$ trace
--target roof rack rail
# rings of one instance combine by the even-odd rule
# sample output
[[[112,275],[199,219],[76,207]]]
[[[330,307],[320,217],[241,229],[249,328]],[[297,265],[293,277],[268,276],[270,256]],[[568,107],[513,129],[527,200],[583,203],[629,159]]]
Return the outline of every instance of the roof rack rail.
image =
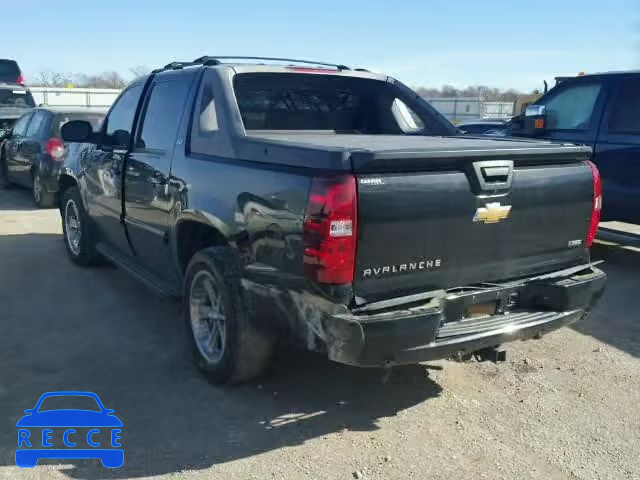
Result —
[[[286,62],[308,64],[313,65],[333,67],[342,70],[350,70],[350,68],[344,65],[308,60],[286,58],[272,57],[248,56],[204,56],[194,60],[194,64],[204,63],[210,61],[217,61],[218,64],[221,63],[220,60],[258,60],[271,61]]]
[[[168,64],[161,68],[153,70],[151,73],[158,73],[167,70],[173,70],[196,65],[212,66],[222,64],[221,60],[259,60],[270,61],[289,62],[295,64],[307,64],[319,66],[333,67],[339,70],[350,70],[350,68],[344,65],[306,60],[272,57],[235,56],[203,56],[191,61],[175,61]]]
[[[167,70],[173,70],[180,69],[186,67],[198,65],[211,66],[221,63],[213,58],[208,58],[202,57],[193,61],[175,61],[168,64],[160,68],[154,70],[150,73],[158,73]]]

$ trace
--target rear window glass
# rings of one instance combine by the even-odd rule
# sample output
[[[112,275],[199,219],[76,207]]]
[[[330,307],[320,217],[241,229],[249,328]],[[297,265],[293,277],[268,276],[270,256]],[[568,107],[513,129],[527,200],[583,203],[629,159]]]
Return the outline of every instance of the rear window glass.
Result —
[[[15,83],[20,75],[20,71],[18,66],[16,62],[12,60],[8,60],[0,59],[0,81],[4,82],[8,82]]]
[[[60,137],[60,130],[65,123],[74,120],[79,120],[86,121],[90,123],[94,131],[98,131],[99,130],[105,115],[98,113],[60,113],[55,116],[52,126],[52,135]]]
[[[237,74],[234,81],[235,93],[245,130],[324,131],[339,134],[400,134],[413,132],[423,127],[424,121],[415,113],[406,99],[399,104],[395,87],[383,81],[332,75],[261,73]]]
[[[29,91],[21,89],[0,89],[0,107],[29,108],[35,107],[34,99]]]

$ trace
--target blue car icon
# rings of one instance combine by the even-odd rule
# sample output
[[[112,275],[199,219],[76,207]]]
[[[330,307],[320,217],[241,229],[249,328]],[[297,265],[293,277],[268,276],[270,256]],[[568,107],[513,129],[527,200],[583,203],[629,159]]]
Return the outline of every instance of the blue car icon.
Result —
[[[114,414],[114,410],[105,408],[98,396],[91,392],[71,391],[47,392],[41,396],[34,408],[25,410],[26,415],[17,422],[18,432],[18,447],[15,452],[16,465],[25,468],[35,467],[40,459],[100,459],[105,468],[120,468],[124,462],[124,452],[120,445],[122,423]],[[42,404],[48,399],[48,404],[87,402],[93,409],[67,408],[45,409]],[[64,448],[54,448],[54,442],[63,442]]]

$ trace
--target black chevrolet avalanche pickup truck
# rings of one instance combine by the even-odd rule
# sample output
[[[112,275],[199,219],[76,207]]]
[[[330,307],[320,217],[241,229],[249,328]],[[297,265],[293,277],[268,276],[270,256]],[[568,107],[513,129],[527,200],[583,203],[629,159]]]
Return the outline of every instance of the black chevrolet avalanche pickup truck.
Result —
[[[529,140],[466,138],[414,92],[388,76],[342,66],[296,61],[264,64],[257,60],[204,57],[192,62],[175,62],[131,83],[115,102],[97,134],[88,122],[71,121],[62,128],[65,141],[81,143],[67,159],[59,181],[60,207],[67,253],[75,263],[86,266],[105,258],[165,295],[182,297],[198,366],[216,382],[241,382],[264,370],[275,342],[295,343],[346,364],[372,367],[414,363],[488,349],[512,340],[532,338],[585,317],[603,292],[606,276],[590,262],[589,250],[597,229],[601,199],[599,174],[586,147]]]

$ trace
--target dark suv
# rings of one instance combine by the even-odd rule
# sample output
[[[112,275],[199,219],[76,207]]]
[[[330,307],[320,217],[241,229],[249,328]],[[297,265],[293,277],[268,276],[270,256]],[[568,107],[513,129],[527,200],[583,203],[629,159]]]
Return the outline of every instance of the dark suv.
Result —
[[[35,102],[30,91],[26,88],[21,86],[10,84],[0,82],[0,144],[9,132],[18,118],[35,107]]]
[[[0,59],[0,83],[7,83],[16,84],[24,86],[25,84],[24,78],[20,69],[16,61],[11,59]]]
[[[233,62],[223,57],[204,57],[192,62],[173,63],[131,83],[113,104],[98,134],[87,121],[70,122],[62,128],[63,139],[81,144],[67,159],[60,178],[61,217],[67,253],[73,262],[87,266],[104,257],[159,292],[184,298],[184,312],[199,367],[218,382],[247,380],[264,369],[273,341],[289,342],[325,354],[334,361],[361,366],[390,366],[447,357],[457,352],[493,351],[502,342],[531,338],[584,318],[602,293],[606,276],[590,262],[589,251],[599,222],[600,180],[587,148],[536,141],[464,136],[421,97],[393,77],[340,66],[284,59],[285,65]]]

